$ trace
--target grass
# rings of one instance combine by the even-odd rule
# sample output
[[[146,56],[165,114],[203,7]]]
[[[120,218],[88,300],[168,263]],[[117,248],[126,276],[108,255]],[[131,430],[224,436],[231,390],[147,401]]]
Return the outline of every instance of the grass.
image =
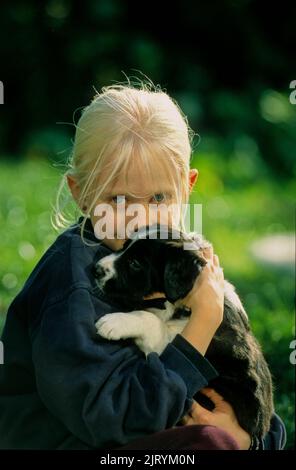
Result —
[[[250,253],[250,246],[253,241],[262,236],[280,232],[293,232],[295,222],[294,203],[295,185],[287,180],[283,185],[268,173],[268,169],[261,164],[248,159],[246,165],[240,164],[235,156],[231,156],[226,159],[220,155],[211,153],[201,153],[192,160],[192,167],[198,168],[200,172],[198,184],[190,202],[202,203],[203,211],[203,233],[214,245],[227,279],[234,283],[247,309],[254,332],[260,341],[274,377],[276,409],[286,424],[288,436],[287,448],[293,448],[295,427],[294,418],[294,402],[295,376],[294,367],[289,360],[291,340],[295,337],[294,324],[294,272],[288,269],[284,270],[272,269],[257,262]],[[1,239],[0,292],[0,332],[3,325],[8,306],[19,290],[41,256],[57,235],[50,223],[51,204],[54,198],[60,176],[58,171],[50,166],[49,162],[31,159],[18,164],[3,160],[0,164],[0,221],[2,229]]]

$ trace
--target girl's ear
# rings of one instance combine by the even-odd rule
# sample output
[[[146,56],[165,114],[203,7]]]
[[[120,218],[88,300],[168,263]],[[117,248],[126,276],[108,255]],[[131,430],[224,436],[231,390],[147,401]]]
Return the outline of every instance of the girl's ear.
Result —
[[[177,248],[172,248],[169,252],[167,261],[164,272],[164,291],[167,299],[172,303],[185,297],[190,292],[197,277],[206,263],[204,259],[199,257],[193,250],[184,250],[182,246]]]
[[[79,185],[77,181],[74,177],[70,175],[66,175],[67,181],[68,186],[71,192],[74,199],[79,206],[80,189]]]
[[[190,169],[189,174],[189,189],[190,193],[191,193],[196,183],[198,178],[199,172],[197,169],[193,168],[194,169]]]

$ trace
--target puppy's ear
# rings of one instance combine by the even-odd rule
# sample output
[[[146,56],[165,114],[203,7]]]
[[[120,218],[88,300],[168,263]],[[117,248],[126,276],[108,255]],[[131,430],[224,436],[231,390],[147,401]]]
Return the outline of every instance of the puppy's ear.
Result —
[[[164,272],[164,291],[167,299],[172,303],[179,299],[184,298],[192,288],[197,277],[206,263],[204,259],[191,250],[184,250],[183,247],[173,247],[169,250]]]

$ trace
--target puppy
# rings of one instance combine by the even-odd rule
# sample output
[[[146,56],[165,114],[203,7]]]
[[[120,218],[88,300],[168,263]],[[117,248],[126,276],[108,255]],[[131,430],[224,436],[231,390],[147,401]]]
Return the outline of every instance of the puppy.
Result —
[[[98,333],[105,338],[111,340],[134,338],[136,344],[146,355],[153,351],[160,354],[177,333],[181,333],[188,321],[190,309],[182,307],[182,299],[188,294],[206,263],[201,251],[210,243],[195,234],[187,234],[167,226],[155,225],[143,227],[127,239],[122,249],[99,260],[94,267],[94,273],[97,285],[107,297],[116,301],[124,308],[132,311],[107,314],[97,321],[96,326]],[[271,375],[259,345],[251,331],[247,315],[233,286],[225,280],[224,312],[223,321],[212,340],[205,356],[216,369],[220,375],[208,384],[224,397],[232,406],[239,423],[249,434],[262,438],[269,430],[271,416],[274,410]],[[163,308],[146,308],[144,298],[156,292],[163,292],[166,297]],[[209,409],[213,409],[213,404],[200,393],[193,398]]]

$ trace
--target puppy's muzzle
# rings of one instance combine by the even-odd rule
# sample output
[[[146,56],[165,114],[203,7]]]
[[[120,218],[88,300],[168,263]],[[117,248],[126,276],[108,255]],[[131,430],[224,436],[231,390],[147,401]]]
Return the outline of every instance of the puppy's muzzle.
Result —
[[[94,276],[95,276],[97,284],[99,288],[103,289],[108,280],[114,279],[117,275],[115,270],[114,263],[116,258],[116,254],[112,254],[101,259],[101,260],[96,263],[95,268]]]

